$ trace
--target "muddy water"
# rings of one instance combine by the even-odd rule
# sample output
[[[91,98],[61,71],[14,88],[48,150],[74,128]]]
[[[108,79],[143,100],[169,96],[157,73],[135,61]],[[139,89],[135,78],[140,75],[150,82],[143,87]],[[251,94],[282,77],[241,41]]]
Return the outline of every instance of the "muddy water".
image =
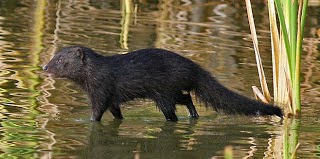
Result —
[[[138,100],[127,104],[122,107],[125,120],[121,121],[113,120],[110,113],[106,113],[101,123],[93,123],[89,121],[90,109],[86,95],[74,84],[64,79],[52,79],[42,72],[41,68],[52,56],[57,49],[70,45],[82,45],[90,47],[105,55],[120,54],[136,49],[155,47],[169,49],[195,61],[212,73],[226,86],[248,96],[252,96],[251,85],[259,86],[244,2],[232,1],[208,1],[204,0],[182,1],[138,1],[138,14],[126,15],[121,14],[121,6],[118,0],[106,0],[60,1],[0,0],[0,85],[0,158],[170,158],[222,158],[225,146],[232,145],[235,158],[278,158],[283,151],[283,137],[287,134],[291,135],[290,143],[299,142],[297,153],[298,158],[320,158],[320,116],[319,49],[320,45],[319,32],[320,25],[319,6],[315,2],[310,5],[305,33],[303,60],[302,90],[303,114],[301,120],[281,122],[275,119],[232,116],[218,114],[197,104],[200,119],[195,121],[189,120],[185,107],[178,107],[179,123],[166,123],[163,116],[157,109],[152,101]],[[255,1],[253,5],[262,56],[268,80],[271,86],[271,59],[269,39],[267,9],[263,2]]]

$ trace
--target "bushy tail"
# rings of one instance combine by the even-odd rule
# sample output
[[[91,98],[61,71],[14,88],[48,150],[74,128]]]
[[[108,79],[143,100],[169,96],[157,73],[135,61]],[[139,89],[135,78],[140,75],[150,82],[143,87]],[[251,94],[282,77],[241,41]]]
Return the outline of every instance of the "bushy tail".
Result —
[[[241,95],[228,89],[222,85],[213,77],[211,77],[209,73],[201,70],[198,77],[198,81],[196,83],[194,90],[197,97],[203,102],[204,102],[207,107],[211,107],[218,112],[222,111],[228,114],[256,115],[276,115],[282,117],[283,116],[282,111],[280,108],[272,105],[263,103],[249,98]]]

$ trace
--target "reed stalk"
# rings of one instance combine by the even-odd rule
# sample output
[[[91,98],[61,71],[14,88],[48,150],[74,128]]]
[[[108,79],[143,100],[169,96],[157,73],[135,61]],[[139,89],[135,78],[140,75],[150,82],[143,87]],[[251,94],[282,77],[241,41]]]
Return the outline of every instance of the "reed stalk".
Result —
[[[280,37],[284,40],[284,47],[286,48],[287,60],[289,65],[289,69],[288,73],[290,78],[288,83],[291,91],[289,93],[291,96],[287,99],[292,100],[287,103],[291,103],[291,108],[286,110],[291,110],[290,112],[286,112],[287,115],[300,116],[301,110],[301,100],[300,87],[301,59],[301,55],[303,36],[304,27],[307,9],[308,0],[275,0],[276,8],[278,12],[278,16],[279,20],[281,33],[284,35]],[[279,101],[275,101],[276,103]]]
[[[122,14],[121,25],[120,41],[121,48],[128,49],[128,40],[130,25],[131,16],[133,5],[133,4],[132,0],[122,0],[121,3],[121,10]]]
[[[285,114],[287,116],[300,116],[301,108],[300,79],[301,55],[303,36],[304,27],[306,15],[308,0],[268,0],[270,27],[271,38],[273,70],[274,102],[278,105],[284,106]],[[270,102],[270,98],[268,94],[266,94],[267,86],[265,83],[265,77],[260,77],[264,74],[259,53],[258,44],[253,18],[250,0],[246,0],[247,9],[252,38],[253,38],[253,44],[255,52],[260,81],[263,93],[266,99]],[[278,29],[277,22],[277,17],[279,25],[281,29]],[[257,95],[257,90],[254,90],[255,94]]]
[[[233,159],[233,150],[232,146],[226,146],[224,150],[224,159]]]

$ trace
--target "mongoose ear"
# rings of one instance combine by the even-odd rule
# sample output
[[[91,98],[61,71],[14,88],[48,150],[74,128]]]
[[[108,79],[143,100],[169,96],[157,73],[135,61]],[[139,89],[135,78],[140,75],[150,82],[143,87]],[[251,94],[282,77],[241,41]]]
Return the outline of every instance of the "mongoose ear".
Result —
[[[80,57],[81,60],[84,61],[85,54],[83,49],[80,47],[78,47],[76,51],[76,55],[79,57]]]

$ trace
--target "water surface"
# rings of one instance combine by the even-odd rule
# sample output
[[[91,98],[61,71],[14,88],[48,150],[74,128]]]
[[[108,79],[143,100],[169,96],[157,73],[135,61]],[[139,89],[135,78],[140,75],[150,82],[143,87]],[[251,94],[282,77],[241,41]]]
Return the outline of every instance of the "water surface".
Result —
[[[116,0],[53,1],[11,0],[0,0],[0,116],[0,158],[146,158],[223,158],[224,147],[232,145],[235,158],[278,158],[282,150],[283,135],[287,132],[300,143],[297,152],[298,158],[320,158],[320,116],[319,49],[320,45],[319,32],[320,25],[319,12],[319,5],[314,4],[309,6],[303,53],[302,97],[303,111],[301,120],[288,121],[288,125],[275,119],[222,115],[207,109],[199,103],[196,106],[201,117],[196,121],[190,120],[184,107],[178,107],[179,123],[167,123],[152,101],[138,99],[123,106],[124,121],[113,120],[109,111],[105,114],[101,123],[89,122],[90,110],[87,97],[75,84],[63,79],[51,79],[40,69],[53,55],[55,51],[64,46],[73,45],[82,45],[90,47],[105,55],[121,54],[134,50],[153,47],[169,49],[193,60],[210,72],[222,83],[233,90],[252,97],[251,85],[259,85],[244,2],[232,1],[183,0],[171,1],[138,1],[138,14],[122,15],[120,2]],[[254,1],[253,6],[262,57],[269,84],[271,87],[271,56],[267,7],[263,2]]]

